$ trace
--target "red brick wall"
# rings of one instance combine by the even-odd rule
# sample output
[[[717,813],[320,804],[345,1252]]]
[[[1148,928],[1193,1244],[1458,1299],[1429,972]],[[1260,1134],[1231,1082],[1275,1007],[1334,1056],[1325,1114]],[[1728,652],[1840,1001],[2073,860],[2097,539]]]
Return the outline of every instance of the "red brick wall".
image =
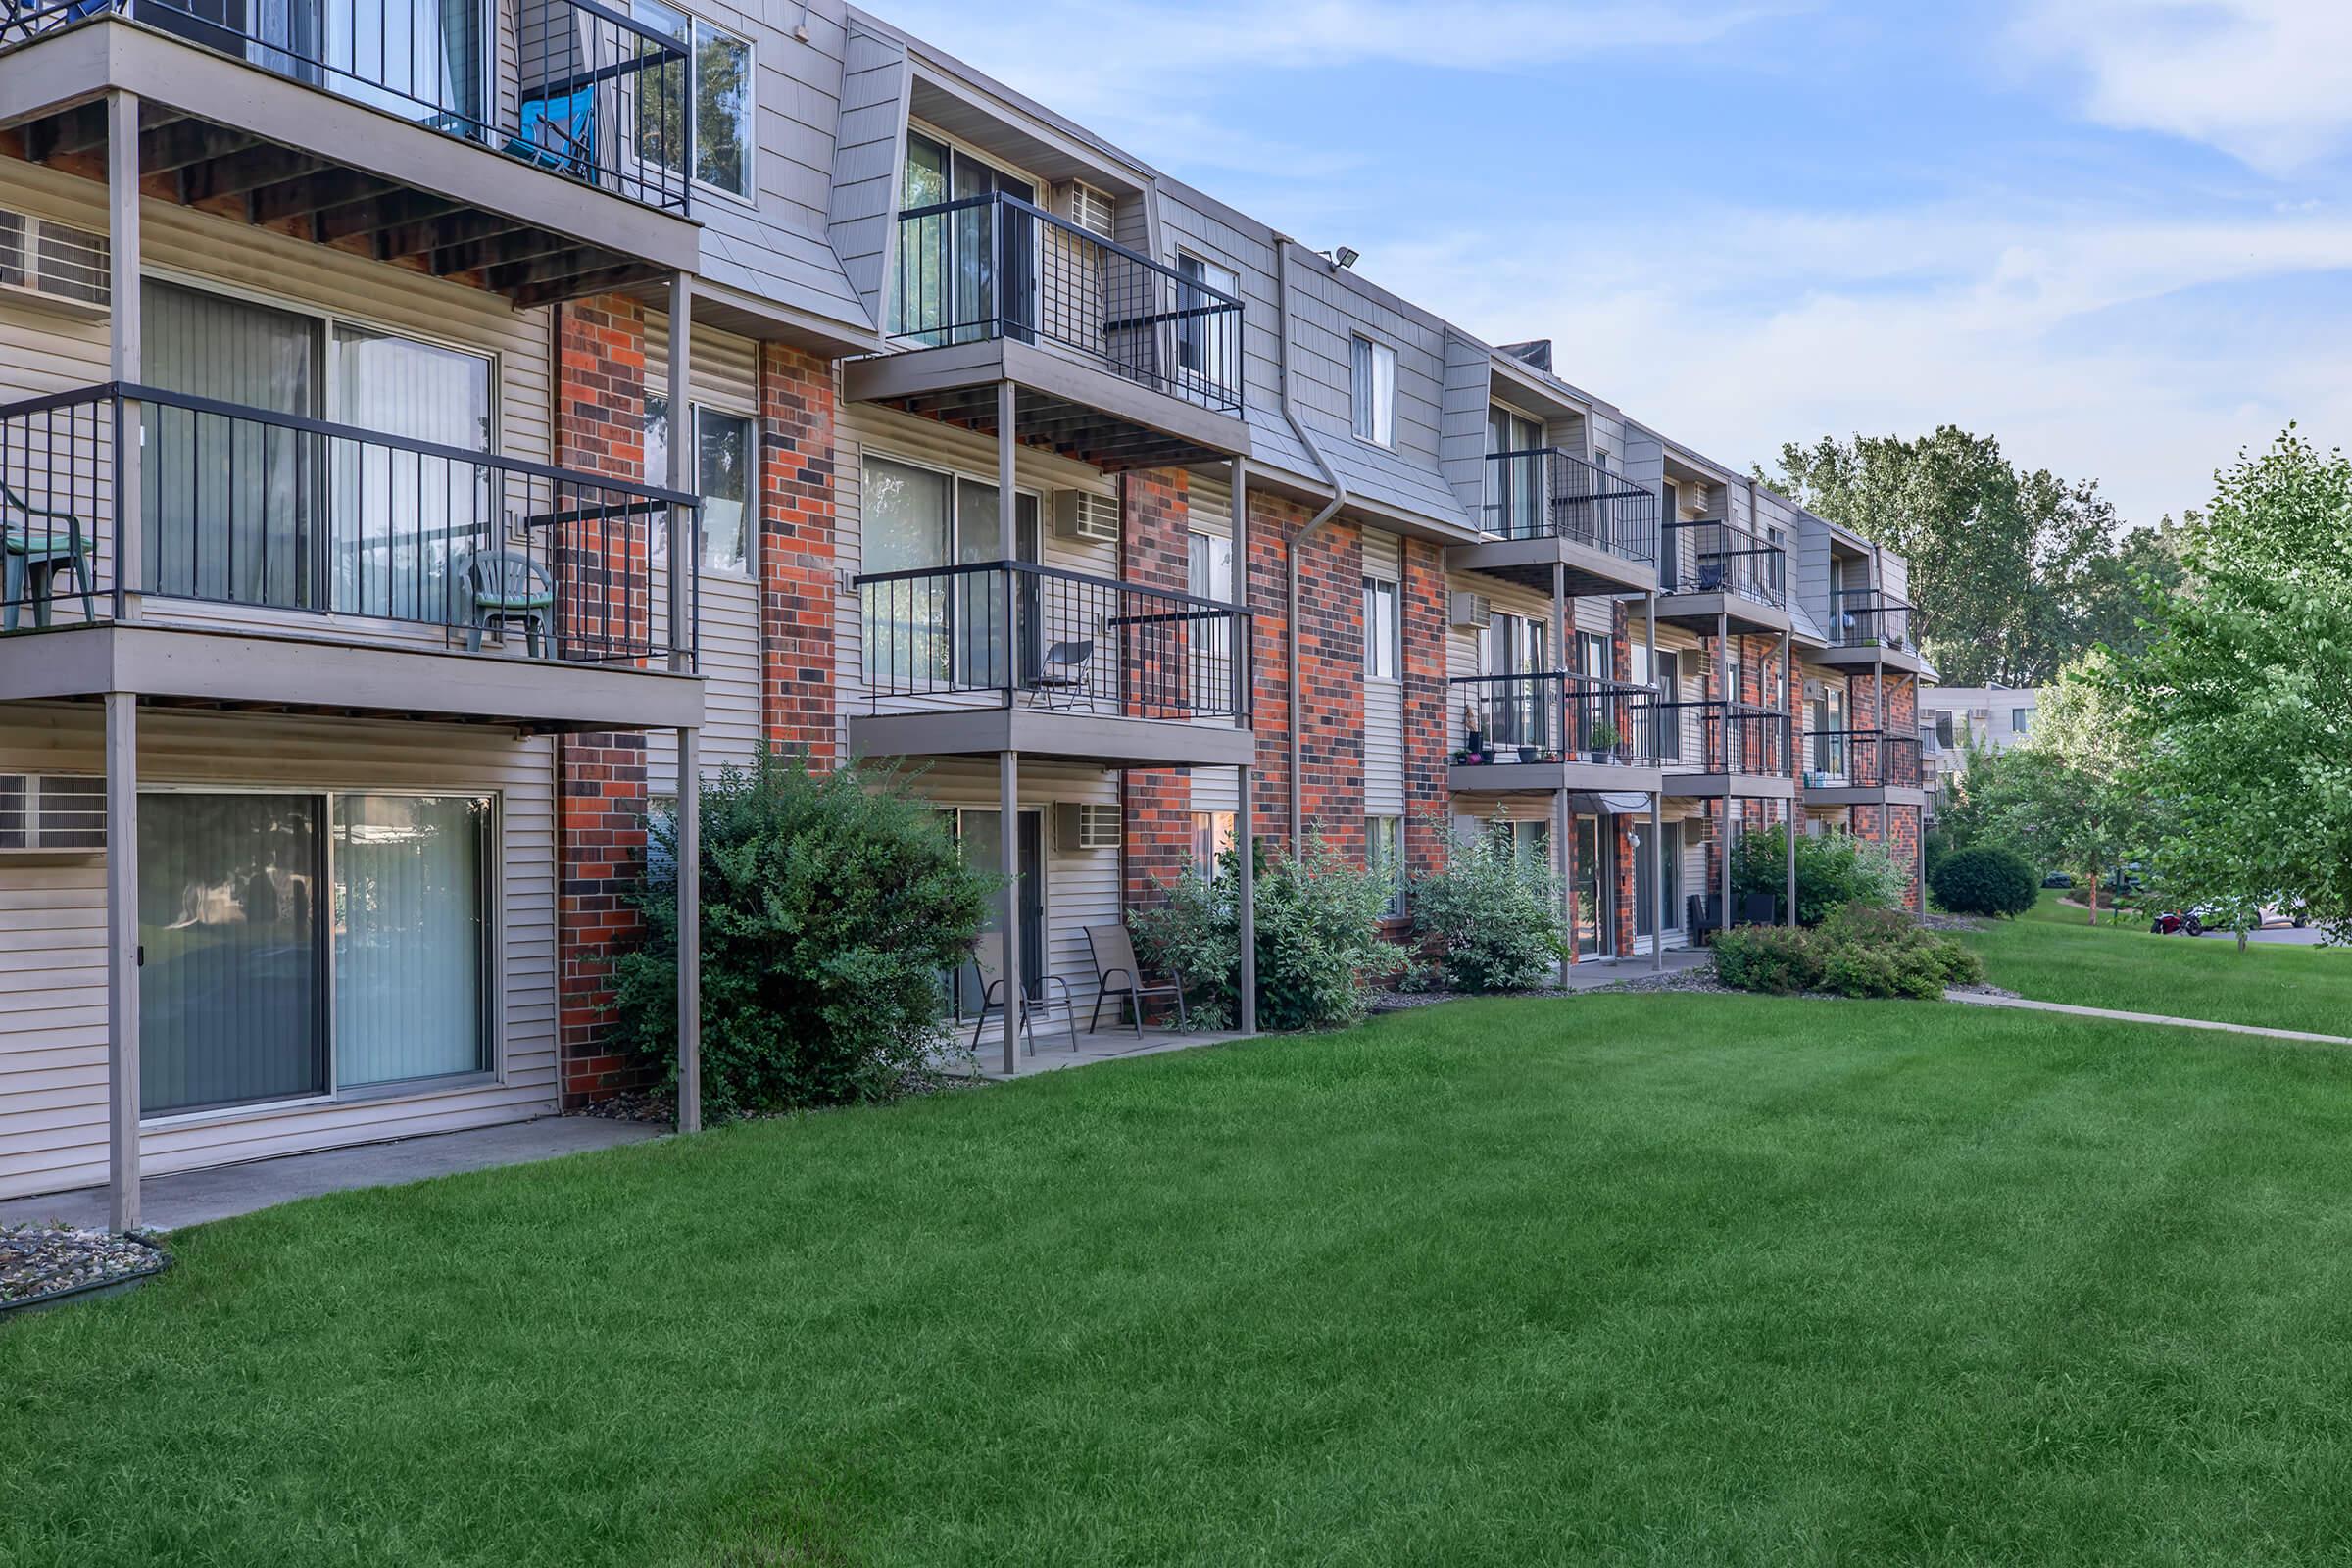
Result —
[[[1614,954],[1627,956],[1633,953],[1636,934],[1637,850],[1633,838],[1638,826],[1646,834],[1646,818],[1638,824],[1633,818],[1619,816],[1614,819],[1616,835],[1616,904],[1614,925]]]
[[[1300,639],[1302,813],[1327,844],[1359,863],[1364,856],[1361,535],[1353,525],[1332,523],[1308,540],[1300,558],[1300,597],[1297,614]],[[1251,603],[1261,608],[1255,637],[1256,807],[1261,837],[1286,849],[1290,841],[1288,760],[1286,635],[1283,616],[1288,542],[1314,514],[1309,508],[1280,497],[1251,493],[1248,566]]]
[[[558,856],[559,1038],[563,1102],[569,1108],[651,1076],[619,1049],[612,1016],[612,968],[615,956],[643,940],[642,922],[622,900],[641,872],[645,854],[646,738],[641,731],[564,736],[559,739]],[[622,297],[600,297],[564,305],[556,309],[559,369],[556,462],[561,466],[634,482],[642,478],[645,380],[643,307]]]
[[[1450,812],[1447,783],[1447,585],[1442,545],[1408,538],[1402,541],[1403,572],[1402,587],[1406,820],[1404,827],[1407,862],[1418,873],[1434,869],[1443,861]]]
[[[1187,862],[1191,842],[1190,773],[1174,769],[1130,769],[1123,776],[1126,903],[1133,908],[1160,902]],[[1182,468],[1131,471],[1122,478],[1123,515],[1120,573],[1124,580],[1182,591],[1188,584],[1189,474]]]
[[[834,502],[836,393],[831,363],[784,345],[765,344],[760,351],[760,496],[758,569],[760,582],[763,726],[768,747],[806,751],[812,766],[830,768],[838,760],[835,632],[838,589]]]

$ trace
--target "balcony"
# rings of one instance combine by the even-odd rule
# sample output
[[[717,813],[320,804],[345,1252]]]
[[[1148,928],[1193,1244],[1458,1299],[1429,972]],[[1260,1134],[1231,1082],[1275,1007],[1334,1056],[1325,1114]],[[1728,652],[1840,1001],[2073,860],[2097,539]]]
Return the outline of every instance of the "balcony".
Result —
[[[1250,657],[1248,616],[1232,604],[1023,562],[1002,561],[858,576],[867,713],[850,717],[850,749],[861,756],[921,757],[1013,753],[1096,762],[1105,766],[1243,766],[1253,761],[1254,739],[1248,725]]]
[[[1803,786],[1805,802],[1816,806],[1921,804],[1930,785],[1919,737],[1873,729],[1809,730],[1803,737]]]
[[[1658,619],[1706,634],[1727,628],[1731,633],[1787,632],[1792,624],[1788,612],[1786,553],[1782,547],[1754,533],[1717,520],[1668,522],[1661,531]]]
[[[1904,601],[1872,589],[1838,589],[1831,592],[1827,648],[1815,656],[1817,662],[1838,667],[1882,665],[1901,673],[1918,673],[1922,667],[1912,625],[1913,608]]]
[[[1243,307],[1241,301],[1015,197],[1000,193],[908,210],[899,216],[890,337],[900,351],[850,363],[847,395],[996,434],[1000,386],[1013,389],[1015,439],[1048,446],[1108,471],[1224,460],[1250,451],[1243,412]]]
[[[696,118],[687,112],[687,45],[595,0],[513,0],[513,7],[402,8],[385,0],[318,0],[270,8],[233,0],[42,0],[14,9],[0,32],[0,90],[23,157],[104,179],[109,88],[139,95],[139,169],[147,194],[475,283],[526,306],[622,286],[698,265],[699,235],[690,218]]]
[[[15,548],[0,598],[0,699],[41,699],[128,690],[156,702],[495,720],[542,730],[674,727],[701,723],[700,681],[667,665],[692,662],[698,623],[691,588],[673,640],[669,609],[655,602],[655,538],[696,536],[700,504],[692,497],[490,454],[140,387],[106,384],[0,407],[0,506]],[[116,498],[136,495],[136,524],[125,530]],[[118,456],[138,451],[134,473]]]
[[[1660,781],[1654,694],[1650,688],[1563,672],[1457,677],[1449,682],[1450,706],[1459,721],[1447,779],[1451,790],[1483,793],[1657,791]]]
[[[1790,799],[1794,792],[1790,766],[1791,723],[1788,713],[1748,704],[1718,699],[1659,704],[1660,767],[1664,777],[1664,792],[1670,796]]]
[[[1658,499],[1655,493],[1565,451],[1549,448],[1491,455],[1486,461],[1486,500],[1482,514],[1483,542],[1448,548],[1449,569],[1486,572],[1548,594],[1557,568],[1565,568],[1565,591],[1572,596],[1639,593],[1657,580]]]

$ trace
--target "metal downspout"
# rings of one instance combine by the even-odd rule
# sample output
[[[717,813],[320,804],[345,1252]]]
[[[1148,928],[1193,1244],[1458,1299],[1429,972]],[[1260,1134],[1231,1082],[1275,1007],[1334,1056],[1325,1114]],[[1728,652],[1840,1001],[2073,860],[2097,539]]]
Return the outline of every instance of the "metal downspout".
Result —
[[[1307,540],[1329,522],[1346,505],[1350,497],[1345,483],[1299,416],[1294,395],[1288,287],[1294,241],[1277,237],[1276,304],[1279,320],[1278,355],[1281,410],[1292,430],[1317,466],[1332,491],[1332,500],[1287,542],[1286,551],[1286,643],[1288,822],[1294,860],[1303,854],[1301,761],[1300,648],[1298,610],[1300,592],[1300,552]]]

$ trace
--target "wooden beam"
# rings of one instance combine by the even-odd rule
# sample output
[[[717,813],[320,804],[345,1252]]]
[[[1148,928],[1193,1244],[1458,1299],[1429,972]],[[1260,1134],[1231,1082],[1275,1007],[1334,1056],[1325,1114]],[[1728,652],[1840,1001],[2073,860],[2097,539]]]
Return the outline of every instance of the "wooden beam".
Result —
[[[312,177],[332,172],[336,166],[312,154],[265,143],[254,143],[245,151],[183,168],[180,172],[182,205],[244,195],[251,191],[291,179]]]
[[[271,223],[299,218],[316,218],[333,210],[381,197],[402,188],[392,183],[368,175],[354,173],[351,185],[344,186],[301,176],[257,188],[248,194],[249,220],[257,223]]]
[[[314,239],[322,244],[345,239],[366,237],[401,224],[416,222],[433,216],[467,210],[463,202],[426,193],[395,187],[375,196],[362,196],[314,215],[313,229]]]
[[[430,271],[441,276],[512,265],[577,249],[579,241],[542,229],[523,227],[431,251],[428,263]]]
[[[528,308],[605,291],[644,280],[649,274],[649,263],[632,262],[577,272],[567,276],[552,275],[527,282],[503,286],[494,280],[485,284],[495,292],[507,293],[518,308]]]
[[[141,166],[144,174],[171,173],[236,155],[249,148],[270,145],[242,129],[194,119],[183,119],[142,132],[139,137]]]

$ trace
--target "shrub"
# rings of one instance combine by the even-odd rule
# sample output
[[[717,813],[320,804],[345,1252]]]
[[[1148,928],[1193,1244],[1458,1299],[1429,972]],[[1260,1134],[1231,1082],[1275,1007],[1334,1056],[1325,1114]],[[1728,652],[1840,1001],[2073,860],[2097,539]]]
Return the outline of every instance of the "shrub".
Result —
[[[1799,925],[1816,926],[1833,910],[1854,903],[1890,908],[1901,906],[1908,890],[1908,877],[1878,845],[1850,834],[1835,833],[1819,837],[1799,835],[1796,846],[1797,914]],[[1740,835],[1733,854],[1732,878],[1735,901],[1750,893],[1773,895],[1777,917],[1785,914],[1787,853],[1786,828],[1779,824]]]
[[[2038,896],[2037,879],[2031,865],[2017,852],[2001,846],[1976,846],[1955,852],[1933,868],[1930,879],[1931,891],[1942,908],[1958,913],[1992,916],[2015,916],[2033,908]]]
[[[1716,971],[1723,983],[1740,990],[1784,995],[1819,989],[1822,979],[1822,961],[1812,934],[1800,928],[1750,925],[1733,928],[1718,935],[1714,945]]]
[[[967,866],[934,811],[894,778],[869,776],[853,767],[812,775],[800,757],[770,755],[748,771],[731,768],[702,786],[700,876],[703,1089],[706,1109],[716,1116],[884,1100],[924,1070],[944,1032],[940,976],[963,961],[988,910],[998,880]],[[638,904],[648,921],[649,942],[616,965],[616,1012],[634,1049],[662,1063],[667,1085],[675,1086],[677,899],[674,825],[656,820],[651,871]]]
[[[1957,939],[1927,931],[1905,912],[1856,903],[1832,910],[1817,929],[1743,926],[1722,933],[1715,946],[1717,977],[1735,989],[1777,994],[1818,989],[1849,997],[1937,999],[1947,986],[1980,983],[1984,976],[1980,958]]]
[[[1558,882],[1546,864],[1523,860],[1509,837],[1490,831],[1463,842],[1446,833],[1449,845],[1444,867],[1414,879],[1410,900],[1415,934],[1424,948],[1434,946],[1447,983],[1455,990],[1474,992],[1521,990],[1541,985],[1561,957],[1566,935],[1560,913]]]
[[[1396,971],[1401,956],[1379,935],[1394,885],[1387,870],[1354,867],[1310,831],[1299,859],[1269,856],[1254,845],[1257,1024],[1267,1030],[1334,1028],[1359,1021],[1369,1008],[1371,977]],[[1228,1027],[1237,1016],[1239,974],[1239,846],[1224,855],[1224,874],[1212,880],[1199,867],[1189,867],[1168,890],[1168,904],[1136,915],[1135,930],[1147,965],[1183,973],[1196,1028]]]

